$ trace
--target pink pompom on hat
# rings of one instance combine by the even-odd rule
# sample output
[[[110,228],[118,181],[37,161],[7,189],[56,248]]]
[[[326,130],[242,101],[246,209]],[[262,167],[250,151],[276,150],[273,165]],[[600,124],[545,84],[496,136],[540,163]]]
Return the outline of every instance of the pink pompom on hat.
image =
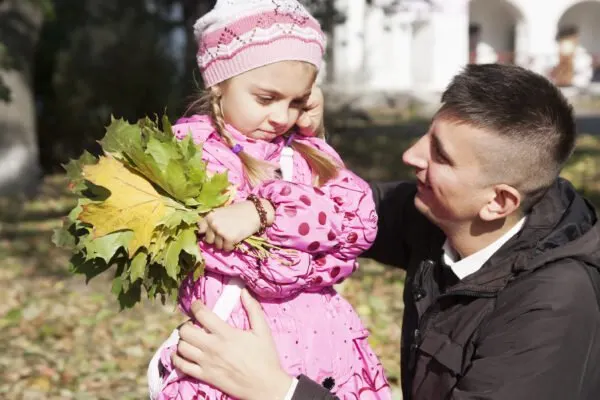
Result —
[[[194,26],[194,33],[198,44],[197,61],[206,87],[210,87],[249,70],[280,61],[288,61],[292,60],[308,62],[320,68],[325,48],[326,38],[317,20],[296,0],[218,0],[214,8],[198,20]]]

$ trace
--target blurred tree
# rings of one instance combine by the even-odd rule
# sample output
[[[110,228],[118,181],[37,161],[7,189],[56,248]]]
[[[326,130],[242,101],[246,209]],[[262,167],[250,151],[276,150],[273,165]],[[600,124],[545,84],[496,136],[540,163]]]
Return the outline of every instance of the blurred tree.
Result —
[[[35,188],[39,175],[38,148],[36,138],[35,107],[32,81],[34,52],[45,12],[49,6],[49,2],[42,0],[2,0],[0,4],[0,195],[15,194]]]
[[[201,80],[198,76],[197,71],[196,55],[197,47],[193,32],[193,26],[197,19],[212,9],[216,5],[216,0],[155,0],[165,9],[169,9],[180,17],[172,22],[183,31],[184,40],[183,63],[183,76],[184,92],[188,95],[194,94],[192,89],[201,84]]]
[[[12,53],[19,54],[10,65],[19,66],[0,73],[0,96],[8,97],[7,85],[16,101],[9,103],[20,126],[3,130],[2,137],[15,137],[27,144],[29,149],[35,149],[35,110],[37,110],[38,140],[42,165],[47,172],[59,169],[59,164],[79,155],[83,149],[98,150],[95,143],[103,135],[103,127],[112,115],[130,120],[160,112],[166,108],[171,117],[179,115],[200,84],[195,58],[196,50],[193,28],[195,21],[214,6],[217,0],[130,0],[126,2],[115,0],[0,0],[1,19],[0,34],[0,66]],[[335,25],[343,21],[345,17],[336,9],[334,0],[301,0],[321,22],[324,30],[330,34],[330,44]],[[42,27],[44,10],[52,10],[55,18],[47,19]],[[2,85],[2,78],[7,82],[12,73],[18,84]],[[328,48],[328,70],[333,71],[332,53]],[[36,152],[30,152],[30,158],[38,159]],[[33,56],[38,35],[40,39]],[[35,98],[31,93],[35,86]],[[0,167],[0,172],[9,169]]]
[[[327,36],[327,45],[325,55],[326,64],[325,79],[330,82],[334,77],[335,65],[335,61],[332,45],[334,43],[335,33],[335,26],[344,22],[346,16],[335,6],[336,0],[300,0],[316,19],[320,22],[322,29]]]
[[[161,114],[166,108],[171,117],[179,110],[181,90],[180,84],[181,74],[177,69],[176,56],[171,49],[173,42],[171,33],[176,26],[171,20],[169,10],[146,0],[129,0],[125,3],[117,0],[55,0],[55,19],[46,24],[43,29],[36,57],[36,92],[38,109],[39,137],[42,164],[46,170],[57,170],[59,164],[79,155],[85,149],[98,152],[96,140],[101,138],[111,115],[132,121],[146,115]]]

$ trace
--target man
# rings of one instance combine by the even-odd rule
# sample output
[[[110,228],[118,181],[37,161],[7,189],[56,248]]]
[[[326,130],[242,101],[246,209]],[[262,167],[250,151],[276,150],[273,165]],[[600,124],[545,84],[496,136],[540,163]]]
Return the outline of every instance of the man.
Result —
[[[380,224],[376,243],[364,256],[406,269],[405,304],[402,339],[402,387],[405,400],[470,399],[557,399],[590,400],[598,398],[600,385],[600,230],[595,212],[588,202],[577,194],[570,183],[557,177],[573,149],[576,137],[572,109],[558,90],[544,78],[520,67],[500,65],[470,65],[452,81],[442,97],[442,106],[433,120],[430,130],[404,154],[403,161],[415,169],[417,182],[374,185]],[[254,329],[245,332],[232,329],[199,303],[194,307],[196,318],[206,331],[189,324],[181,328],[181,339],[174,365],[186,373],[213,384],[233,396],[245,399],[284,399],[286,395],[294,400],[335,398],[325,388],[303,376],[292,378],[282,371],[259,306],[246,292],[243,299]]]

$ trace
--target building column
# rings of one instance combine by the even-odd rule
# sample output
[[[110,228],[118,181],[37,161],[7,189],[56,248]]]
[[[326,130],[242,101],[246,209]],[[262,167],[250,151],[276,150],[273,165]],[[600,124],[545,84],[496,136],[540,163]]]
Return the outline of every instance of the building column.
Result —
[[[553,7],[548,7],[536,18],[530,18],[528,26],[529,40],[528,53],[529,53],[527,65],[523,65],[530,69],[543,75],[547,75],[548,71],[552,68],[557,60],[557,47],[555,38],[556,36],[558,23],[560,16]]]
[[[335,66],[335,81],[346,90],[357,85],[362,86],[361,78],[364,65],[364,54],[365,48],[364,43],[366,0],[336,0],[336,6],[346,17],[345,23],[337,27],[334,38]]]
[[[455,75],[460,72],[468,62],[468,29],[469,19],[468,0],[438,0],[435,4],[429,22],[433,31],[433,40],[431,44],[432,60],[432,67],[429,87],[424,89],[436,92],[443,91]],[[420,51],[428,51],[424,49]]]
[[[406,90],[411,86],[411,54],[412,30],[411,21],[406,19],[402,14],[398,13],[386,15],[381,7],[373,7],[370,11],[367,20],[366,42],[365,42],[367,74],[365,83],[369,91],[377,91],[396,92]]]

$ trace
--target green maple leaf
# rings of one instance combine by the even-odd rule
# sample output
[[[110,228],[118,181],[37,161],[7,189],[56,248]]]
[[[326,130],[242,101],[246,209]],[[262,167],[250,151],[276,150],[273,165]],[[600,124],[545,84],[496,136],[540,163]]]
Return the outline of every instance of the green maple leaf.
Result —
[[[130,271],[130,278],[131,282],[135,282],[139,279],[141,279],[144,277],[147,263],[148,259],[148,254],[144,251],[139,251],[134,257],[131,262]]]
[[[76,245],[76,237],[69,230],[72,224],[69,220],[63,222],[63,227],[54,230],[52,237],[52,241],[56,246],[68,249],[74,249]]]
[[[170,178],[165,183],[165,190],[178,199],[184,199],[188,197],[189,188],[185,173],[185,167],[181,163],[174,160],[171,160],[168,164],[164,173],[164,174]]]
[[[207,181],[204,185],[199,195],[195,198],[201,206],[200,208],[207,211],[222,205],[228,200],[228,195],[226,191],[230,184],[228,180],[227,172],[215,174],[209,181]]]
[[[87,189],[87,185],[85,184],[85,180],[82,174],[83,167],[87,165],[92,165],[98,162],[98,159],[89,152],[85,151],[79,159],[69,161],[68,163],[62,165],[70,182],[69,185],[69,189],[74,193],[80,194]]]
[[[146,153],[151,156],[154,161],[158,167],[162,170],[166,168],[172,160],[179,160],[182,158],[174,146],[169,146],[162,142],[154,138],[150,138],[146,146]]]
[[[73,253],[70,266],[72,272],[86,275],[87,281],[111,268],[115,270],[111,290],[117,297],[121,308],[128,308],[139,302],[143,287],[151,300],[158,297],[164,302],[167,297],[176,297],[181,282],[192,272],[195,279],[203,273],[204,261],[198,245],[196,233],[198,220],[210,210],[224,205],[234,197],[235,190],[228,181],[227,173],[210,175],[202,158],[202,148],[194,143],[190,135],[180,141],[174,137],[169,119],[163,116],[160,128],[158,116],[155,120],[145,118],[131,124],[121,119],[112,119],[100,143],[106,155],[97,158],[88,153],[65,165],[71,188],[79,196],[77,204],[71,211],[60,229],[55,231],[53,240],[56,245],[70,249]],[[247,246],[254,247],[256,242],[248,242]],[[263,242],[257,242],[259,247],[264,247]]]
[[[111,292],[116,295],[118,295],[121,293],[123,285],[123,278],[119,276],[118,276],[114,278],[111,287]]]
[[[117,231],[88,241],[85,244],[85,249],[88,261],[94,258],[100,258],[108,264],[110,261],[120,248],[127,248],[133,236],[133,231]]]
[[[194,265],[203,259],[198,245],[198,241],[196,233],[196,226],[188,226],[180,231],[178,240],[180,241],[182,250],[186,253],[192,256],[193,263]]]
[[[198,212],[192,210],[175,208],[170,208],[163,217],[158,223],[159,227],[161,225],[167,228],[175,228],[181,224],[184,223],[188,225],[194,225],[198,223],[200,219]]]
[[[126,153],[135,163],[143,153],[141,129],[137,124],[130,124],[126,121],[122,119],[115,119],[111,116],[111,124],[107,127],[105,136],[99,142],[105,152],[110,154],[119,159],[123,159]]]
[[[166,136],[173,137],[172,126],[170,121],[167,115],[165,113],[162,118],[162,124],[163,128],[162,130],[165,134]]]

